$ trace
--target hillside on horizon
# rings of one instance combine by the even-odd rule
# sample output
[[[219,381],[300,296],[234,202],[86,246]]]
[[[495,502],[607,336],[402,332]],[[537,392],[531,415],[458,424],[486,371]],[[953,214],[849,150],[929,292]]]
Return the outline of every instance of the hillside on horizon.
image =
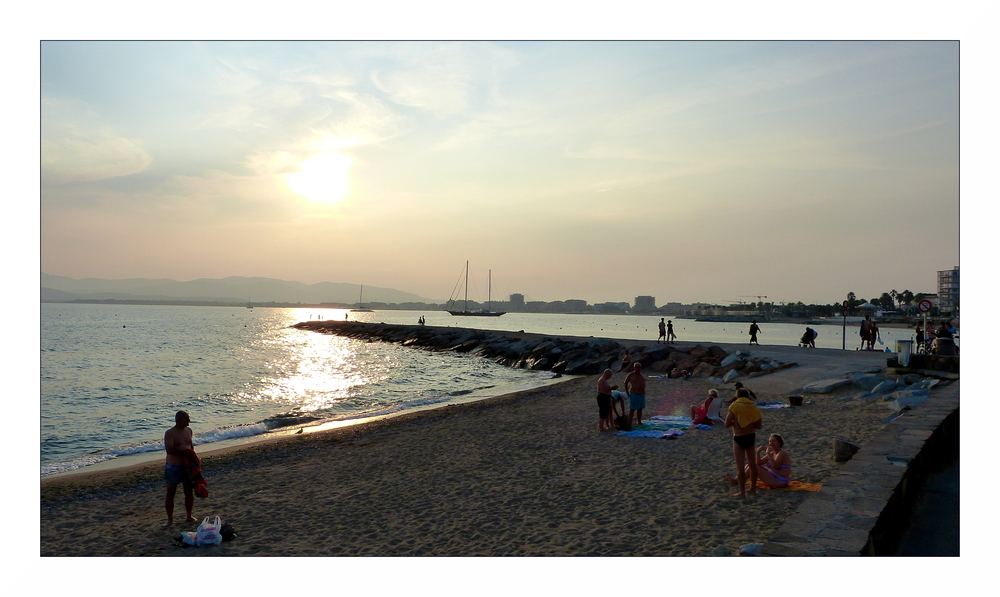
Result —
[[[254,303],[304,303],[308,304],[337,303],[352,305],[358,302],[362,287],[358,284],[325,282],[308,285],[303,283],[270,278],[233,276],[221,279],[203,278],[189,281],[137,278],[111,280],[96,278],[75,279],[67,277],[50,275],[41,272],[41,302],[68,302],[76,300],[167,300],[227,302],[238,303],[250,301]],[[397,303],[442,303],[446,301],[431,299],[389,288],[364,286],[364,302]]]

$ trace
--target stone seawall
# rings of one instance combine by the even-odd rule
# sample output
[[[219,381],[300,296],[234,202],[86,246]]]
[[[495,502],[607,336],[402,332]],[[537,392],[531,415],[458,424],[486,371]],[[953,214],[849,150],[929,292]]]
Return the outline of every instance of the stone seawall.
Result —
[[[520,332],[488,331],[460,328],[337,321],[316,321],[293,324],[294,328],[370,341],[391,342],[411,347],[435,351],[452,351],[473,354],[507,366],[532,370],[546,370],[574,375],[597,375],[607,368],[618,369],[625,350],[629,351],[632,362],[640,362],[645,370],[658,373],[669,373],[675,369],[687,371],[692,377],[730,379],[775,371],[789,365],[746,355],[731,355],[719,346],[694,346],[682,348],[666,345],[624,345],[614,340],[599,338],[563,338]]]

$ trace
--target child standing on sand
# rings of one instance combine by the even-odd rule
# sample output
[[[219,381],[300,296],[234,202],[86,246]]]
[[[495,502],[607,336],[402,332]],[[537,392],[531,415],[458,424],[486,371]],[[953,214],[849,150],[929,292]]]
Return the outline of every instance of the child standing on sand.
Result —
[[[739,491],[734,497],[745,498],[746,493],[745,484],[747,480],[747,474],[749,470],[750,493],[756,494],[757,471],[755,453],[755,431],[762,428],[762,416],[758,407],[749,397],[749,391],[745,388],[740,388],[737,392],[736,401],[731,404],[725,420],[725,427],[733,429],[733,450],[737,471],[737,482],[739,486]]]

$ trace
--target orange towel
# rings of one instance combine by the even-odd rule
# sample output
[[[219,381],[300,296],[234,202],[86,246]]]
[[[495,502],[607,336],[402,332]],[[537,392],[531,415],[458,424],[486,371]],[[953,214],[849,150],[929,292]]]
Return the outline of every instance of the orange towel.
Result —
[[[789,490],[812,491],[818,491],[822,485],[817,483],[807,483],[795,481],[794,480],[789,482],[789,486],[784,488],[776,488],[770,487],[765,484],[759,479],[757,481],[757,487],[761,489],[778,489]]]

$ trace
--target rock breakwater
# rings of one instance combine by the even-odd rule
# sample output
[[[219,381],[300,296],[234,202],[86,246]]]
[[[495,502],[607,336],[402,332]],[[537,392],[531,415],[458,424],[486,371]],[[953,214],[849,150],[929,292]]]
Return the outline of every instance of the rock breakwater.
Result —
[[[730,355],[718,345],[683,348],[664,345],[648,346],[639,345],[627,346],[608,338],[570,339],[515,332],[500,332],[469,329],[359,322],[322,321],[296,323],[294,328],[370,341],[391,342],[411,347],[435,351],[452,351],[477,355],[503,365],[532,370],[547,370],[574,375],[597,375],[607,368],[618,370],[625,350],[629,351],[632,362],[640,362],[645,370],[658,373],[668,373],[676,368],[686,370],[694,377],[720,376],[737,369],[757,369],[738,357],[722,364]]]

